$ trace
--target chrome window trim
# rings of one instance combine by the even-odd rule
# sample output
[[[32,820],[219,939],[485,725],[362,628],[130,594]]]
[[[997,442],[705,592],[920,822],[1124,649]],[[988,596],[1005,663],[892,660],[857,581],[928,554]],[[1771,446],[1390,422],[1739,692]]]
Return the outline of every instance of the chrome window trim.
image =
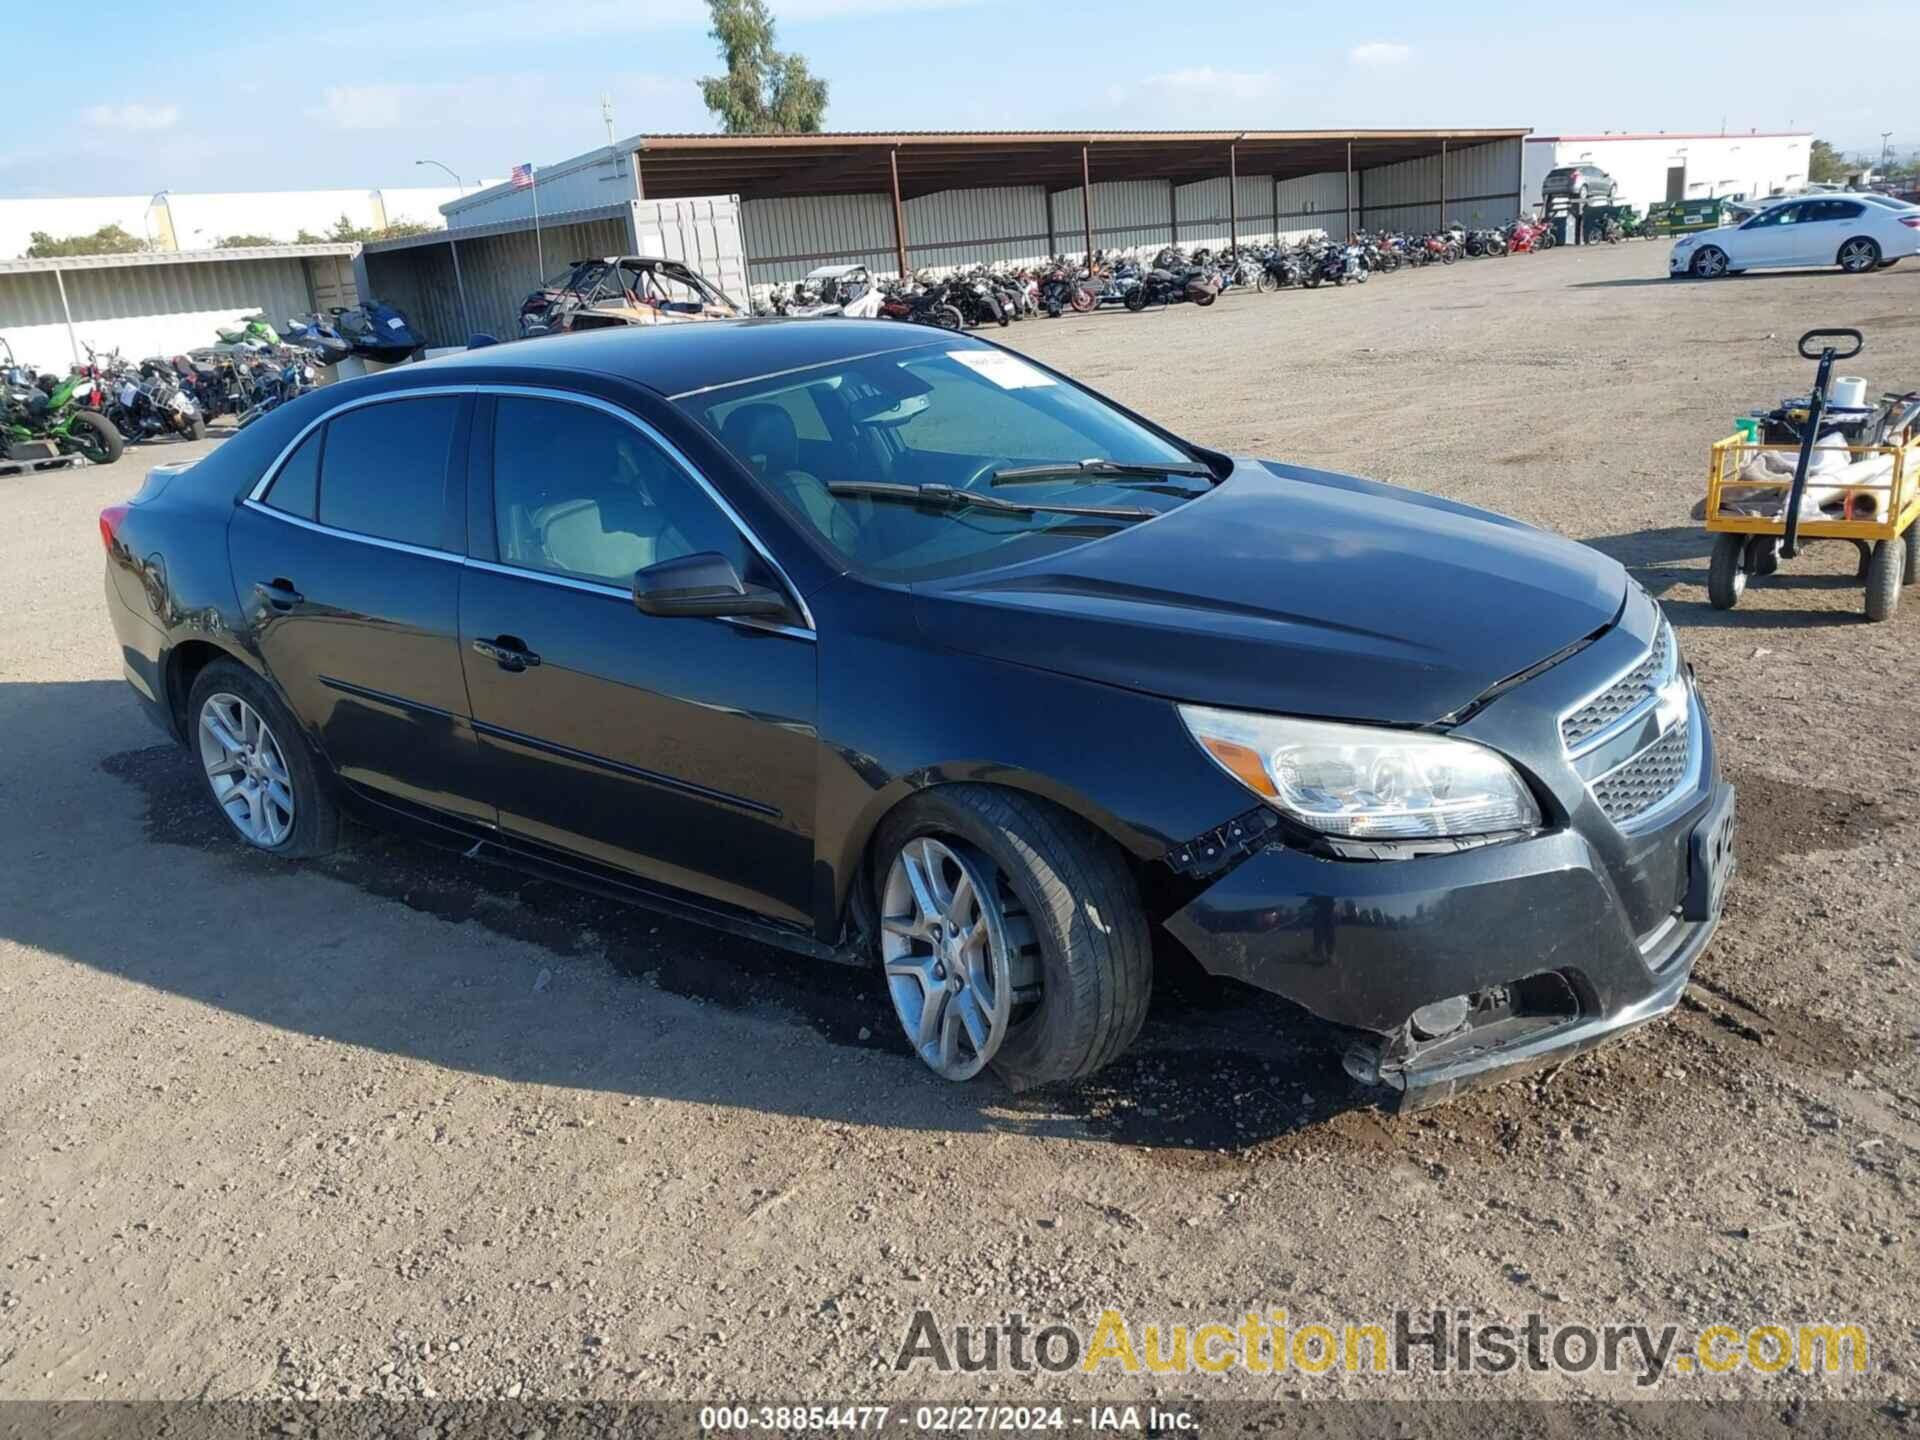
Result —
[[[324,525],[271,507],[250,497],[242,503],[244,507],[279,521],[330,537],[362,543],[397,552],[444,561],[457,565],[464,563],[465,557],[450,552]]]
[[[574,404],[598,410],[634,428],[667,455],[718,508],[754,552],[767,564],[787,591],[805,626],[781,626],[741,618],[727,623],[815,638],[818,630],[806,600],[779,562],[737,511],[680,449],[645,420],[600,397],[543,387],[475,382],[464,384],[394,390],[350,400],[309,421],[279,453],[244,502],[265,513],[325,534],[362,541],[400,551],[501,569],[504,573],[551,580],[559,584],[601,589],[616,594],[631,594],[613,586],[600,586],[513,567],[498,567],[466,557],[327,526],[271,508],[263,499],[289,457],[318,428],[337,416],[376,404],[437,396],[504,395]]]
[[[319,427],[337,416],[373,405],[406,399],[475,394],[475,387],[471,385],[450,385],[395,391],[388,391],[347,401],[310,420],[273,460],[247,497],[249,501],[261,501],[291,454]],[[358,534],[354,532],[329,530],[337,534]]]

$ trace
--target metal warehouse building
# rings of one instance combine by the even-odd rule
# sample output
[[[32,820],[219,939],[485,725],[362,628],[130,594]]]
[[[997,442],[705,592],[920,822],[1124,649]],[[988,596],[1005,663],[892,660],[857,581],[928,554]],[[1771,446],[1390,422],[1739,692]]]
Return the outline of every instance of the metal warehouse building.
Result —
[[[20,362],[41,370],[64,371],[69,361],[82,361],[87,345],[99,350],[118,349],[129,359],[180,352],[218,342],[217,329],[254,313],[263,313],[277,326],[291,316],[331,306],[357,304],[352,263],[354,244],[332,244],[0,261],[0,332]]]
[[[1383,227],[1417,231],[1455,220],[1471,225],[1503,222],[1523,209],[1523,129],[1344,131],[858,133],[778,136],[641,135],[539,170],[537,187],[495,186],[442,207],[449,229],[436,235],[368,244],[357,263],[362,290],[402,306],[438,344],[458,343],[476,330],[512,337],[520,298],[571,259],[631,252],[683,259],[736,297],[799,278],[820,264],[858,261],[885,275],[981,262],[1031,263],[1057,253],[1179,244],[1216,246]]]
[[[1585,163],[1595,165],[1616,180],[1619,200],[1643,210],[1653,203],[1719,197],[1750,199],[1799,189],[1808,182],[1812,135],[1806,132],[1787,133],[1709,134],[1676,133],[1533,136],[1525,141],[1524,189],[1528,203],[1540,201],[1542,180],[1554,168]]]

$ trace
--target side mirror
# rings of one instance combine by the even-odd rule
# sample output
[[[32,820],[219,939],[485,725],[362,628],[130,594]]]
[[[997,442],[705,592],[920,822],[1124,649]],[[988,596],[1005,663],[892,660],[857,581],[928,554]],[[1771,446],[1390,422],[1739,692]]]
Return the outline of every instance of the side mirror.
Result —
[[[664,617],[700,617],[790,619],[792,612],[783,594],[768,587],[745,584],[728,558],[716,552],[700,552],[656,563],[637,572],[633,584],[634,605],[643,613]]]

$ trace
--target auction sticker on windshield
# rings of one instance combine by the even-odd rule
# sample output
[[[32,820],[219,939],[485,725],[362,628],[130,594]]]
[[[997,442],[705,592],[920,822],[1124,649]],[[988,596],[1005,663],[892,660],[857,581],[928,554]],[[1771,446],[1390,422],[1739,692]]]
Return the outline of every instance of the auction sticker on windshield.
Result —
[[[1054,379],[1035,367],[1010,354],[993,350],[960,350],[947,352],[948,358],[966,366],[1003,389],[1035,388],[1055,385]]]

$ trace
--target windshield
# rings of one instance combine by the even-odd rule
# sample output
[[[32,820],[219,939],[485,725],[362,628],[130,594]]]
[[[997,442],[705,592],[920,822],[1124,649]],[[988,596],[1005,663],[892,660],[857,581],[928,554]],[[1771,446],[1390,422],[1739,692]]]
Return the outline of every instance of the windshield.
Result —
[[[1094,397],[1004,351],[954,344],[833,362],[805,371],[743,383],[691,397],[687,406],[793,515],[853,569],[894,581],[933,578],[1014,563],[1102,537],[1138,520],[1137,514],[1104,517],[1047,512],[1046,503],[1161,514],[1207,491],[1212,480],[1188,474],[1195,458]],[[1030,507],[1025,514],[969,505],[918,503],[897,493],[844,493],[870,486],[948,486]],[[1131,467],[1123,476],[1080,470],[996,490],[994,474],[1014,467],[1078,464],[1093,458]]]

